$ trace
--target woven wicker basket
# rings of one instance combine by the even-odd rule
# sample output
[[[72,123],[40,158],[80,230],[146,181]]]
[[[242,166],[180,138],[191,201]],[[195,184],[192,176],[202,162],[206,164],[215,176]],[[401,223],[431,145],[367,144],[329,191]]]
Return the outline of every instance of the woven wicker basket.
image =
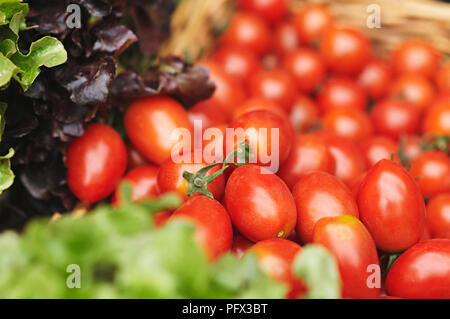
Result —
[[[292,12],[298,11],[305,3],[320,3],[327,4],[340,23],[360,27],[373,41],[375,51],[384,56],[398,43],[408,38],[421,38],[429,41],[445,54],[450,56],[450,4],[439,1],[429,0],[311,0],[292,0]],[[234,11],[235,5],[235,0],[183,0],[177,9],[172,20],[172,36],[165,44],[161,53],[166,54],[170,53],[182,55],[188,55],[194,59],[200,57],[202,53],[210,51],[214,45],[216,36],[225,28]],[[375,28],[371,29],[367,27],[367,19],[369,15],[367,9],[370,4],[376,4],[380,7],[381,19],[381,28]]]

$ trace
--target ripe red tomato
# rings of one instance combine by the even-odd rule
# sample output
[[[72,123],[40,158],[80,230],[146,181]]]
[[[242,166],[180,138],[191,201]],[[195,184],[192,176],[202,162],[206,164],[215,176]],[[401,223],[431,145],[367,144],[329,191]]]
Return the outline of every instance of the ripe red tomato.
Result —
[[[399,162],[398,153],[398,146],[396,141],[386,136],[375,136],[361,142],[361,150],[366,162],[367,167],[371,167],[383,159],[389,159],[393,156],[395,162]]]
[[[404,156],[410,161],[414,160],[421,152],[421,142],[422,144],[421,138],[417,135],[405,135],[407,136],[402,136],[402,137],[399,142],[399,148],[402,147],[402,151]]]
[[[435,299],[442,298],[446,299],[450,298],[450,240],[446,239],[433,239],[427,241],[421,242],[410,248],[397,259],[392,266],[386,278],[386,289],[389,295],[406,298]]]
[[[317,88],[324,78],[326,71],[324,64],[320,56],[316,52],[311,49],[305,48],[301,48],[287,55],[284,60],[284,68],[292,77],[296,82],[298,90],[303,93],[311,93]]]
[[[341,137],[346,138],[357,143],[365,140],[369,138],[373,135],[373,127],[370,119],[366,113],[355,109],[339,109],[328,112],[323,119],[323,129]]]
[[[408,248],[418,242],[424,230],[425,224],[425,206],[423,197],[417,185],[414,180],[402,166],[389,160],[381,160],[374,166],[369,171],[366,177],[363,181],[360,187],[357,199],[359,210],[361,220],[367,228],[373,237],[378,248],[386,252],[399,252]]]
[[[380,287],[370,285],[369,277],[372,273],[370,267],[379,266],[377,249],[373,239],[368,231],[362,223],[355,217],[348,215],[333,217],[327,217],[323,218],[316,223],[313,234],[313,243],[323,245],[336,257],[343,285],[343,298],[377,298],[380,294]],[[380,283],[382,278],[379,278]]]
[[[294,187],[293,194],[297,209],[297,221],[296,232],[300,239],[304,243],[308,243],[312,241],[313,229],[317,222],[324,217],[332,217],[342,215],[350,215],[358,217],[358,208],[351,192],[340,180],[330,174],[324,172],[316,171],[303,176]]]
[[[436,78],[436,82],[438,87],[440,91],[445,92],[450,92],[450,62],[448,62],[442,66],[437,73]]]
[[[191,173],[195,173],[204,167],[210,164],[206,162],[201,153],[191,153],[188,163],[176,163],[170,159],[163,163],[160,167],[157,178],[158,186],[161,194],[169,192],[176,192],[186,200],[189,183],[183,176],[183,172],[187,171]],[[220,175],[210,183],[207,188],[213,195],[215,199],[219,200],[222,198],[224,190],[225,180],[223,175]],[[218,165],[208,171],[207,176],[211,175],[221,169]],[[202,162],[196,162],[196,155]]]
[[[356,75],[363,70],[366,65],[370,60],[371,56],[371,46],[369,41],[363,33],[355,29],[340,27],[333,27],[327,29],[324,34],[320,44],[320,52],[329,69],[334,72],[341,75]]]
[[[431,198],[426,207],[426,213],[427,227],[432,237],[435,237],[446,232],[450,232],[450,193],[443,193]]]
[[[401,43],[392,53],[391,60],[391,64],[394,70],[397,74],[416,73],[421,74],[431,79],[435,74],[438,68],[441,58],[439,52],[431,45],[427,42],[413,39]]]
[[[175,129],[180,128],[184,128],[192,132],[192,127],[188,117],[187,113],[178,102],[168,97],[157,96],[158,97],[143,98],[132,103],[126,111],[124,120],[127,133],[134,146],[145,156],[151,161],[157,164],[160,164],[170,158],[172,150],[175,145],[180,143],[180,140],[173,140],[170,138]]]
[[[232,245],[233,237],[232,225],[228,214],[226,210],[219,202],[204,195],[200,195],[191,198],[175,211],[172,216],[171,219],[185,218],[193,222],[196,227],[195,233],[195,237],[205,250],[210,260],[214,260],[224,253],[230,250]]]
[[[279,238],[285,238],[289,236],[296,224],[296,212],[295,203],[291,193],[286,185],[280,178],[263,167],[252,165],[245,165],[235,169],[227,181],[225,192],[225,198],[226,206],[233,222],[233,224],[239,232],[250,240],[257,241],[278,237]]]
[[[427,111],[423,124],[423,129],[424,133],[427,133],[437,135],[450,135],[450,100],[444,101],[437,102],[430,107]]]
[[[295,101],[291,110],[290,115],[291,121],[294,126],[295,130],[299,132],[304,132],[311,128],[319,122],[319,111],[318,107],[315,102],[309,97],[305,95],[302,95],[297,97]]]
[[[257,56],[253,52],[248,49],[240,47],[234,46],[225,46],[220,48],[214,53],[213,58],[223,69],[227,74],[237,81],[243,84],[250,79],[250,77],[260,69],[260,64]]]
[[[373,58],[364,68],[358,76],[358,80],[357,81],[360,86],[365,89],[367,93],[371,98],[375,99],[379,99],[384,97],[388,94],[392,75],[390,66],[384,61],[380,59]]]
[[[231,251],[239,258],[243,257],[249,248],[253,246],[253,242],[244,237],[239,234],[235,234],[233,237],[233,241]]]
[[[267,100],[263,98],[259,98],[251,98],[247,100],[237,108],[233,114],[233,120],[237,119],[244,114],[252,111],[259,110],[267,110],[275,113],[280,116],[285,117],[287,116],[285,111],[275,103]]]
[[[410,173],[416,180],[422,192],[425,197],[431,197],[445,192],[450,191],[450,158],[445,153],[434,150],[430,150],[419,155],[412,163]]]
[[[236,106],[243,102],[246,97],[246,93],[240,84],[237,82],[229,75],[217,64],[211,61],[201,61],[196,64],[202,65],[208,68],[210,72],[210,79],[214,82],[216,89],[211,98],[201,103],[208,103],[208,105],[212,106],[214,110],[220,108],[222,113],[226,114],[225,120],[228,120],[231,116]]]
[[[129,182],[132,186],[132,190],[131,201],[136,202],[147,198],[153,198],[159,195],[159,191],[157,183],[158,166],[148,165],[146,166],[138,167],[128,172],[122,180],[122,182]],[[121,201],[120,197],[119,188],[114,194],[112,200],[112,204],[117,204]]]
[[[385,135],[397,140],[401,135],[408,134],[415,134],[419,129],[421,112],[409,103],[405,101],[395,100],[384,100],[376,104],[371,111],[371,118],[376,132],[380,134]]]
[[[202,125],[202,131],[210,127],[216,127],[223,124],[226,124],[228,114],[225,114],[225,112],[215,104],[209,99],[198,103],[191,108],[188,112],[188,117],[193,127],[195,121],[201,121]]]
[[[298,34],[300,39],[302,43],[310,45],[317,45],[319,40],[327,29],[330,28],[334,21],[334,18],[329,11],[326,6],[319,4],[307,4],[295,15],[294,19],[294,23],[297,29]]]
[[[273,112],[265,110],[255,110],[244,114],[232,123],[230,127],[237,134],[226,133],[226,155],[236,149],[239,144],[247,137],[253,156],[250,162],[265,166],[275,166],[274,169],[278,170],[279,165],[285,161],[291,149],[294,137],[294,130],[288,119],[280,116]],[[241,129],[243,134],[239,134],[239,129]],[[278,158],[275,157],[278,152]]]
[[[88,203],[94,203],[104,199],[114,192],[117,185],[125,172],[127,165],[127,156],[126,147],[121,137],[115,130],[108,126],[103,124],[91,124],[86,130],[83,135],[71,143],[68,147],[66,156],[67,176],[68,185],[73,194],[79,199]]]
[[[266,99],[275,103],[287,111],[291,109],[293,103],[296,95],[296,88],[293,80],[287,72],[280,70],[275,70],[271,71],[262,71],[254,75],[250,82],[250,92],[252,96]]]
[[[240,12],[235,14],[228,28],[221,38],[222,44],[246,48],[258,55],[261,56],[270,50],[272,35],[270,29],[263,19],[257,15],[246,12]]]
[[[288,11],[288,0],[239,0],[240,9],[254,13],[260,16],[269,23],[278,23],[284,18]]]
[[[267,239],[257,243],[248,250],[248,253],[253,252],[257,258],[260,266],[265,273],[273,279],[288,285],[289,291],[286,297],[291,299],[296,298],[300,298],[307,290],[303,282],[295,274],[293,270],[293,263],[297,255],[301,252],[302,248],[301,246],[291,241],[283,239]]]
[[[366,169],[365,161],[359,148],[356,144],[350,142],[346,139],[323,131],[316,133],[322,136],[331,154],[335,161],[335,170],[334,175],[344,182],[345,184],[350,185],[356,177],[363,173]]]
[[[279,24],[275,27],[273,45],[275,53],[279,56],[283,56],[286,54],[293,52],[300,47],[300,43],[295,25],[290,21],[284,21]]]
[[[407,74],[401,76],[394,81],[390,90],[390,94],[391,98],[396,99],[401,99],[407,101],[412,105],[418,108],[418,110],[422,111],[428,107],[432,102],[435,96],[435,90],[433,86],[429,80],[425,77],[419,74]]]
[[[357,85],[353,80],[346,78],[335,77],[337,78],[332,78],[325,82],[325,85],[318,95],[318,99],[323,115],[331,111],[341,109],[357,109],[363,111],[366,109],[368,103],[367,96],[362,88]]]
[[[288,157],[277,174],[283,179],[291,190],[301,177],[310,172],[318,170],[330,173],[334,173],[335,167],[334,159],[328,150],[327,146],[321,137],[315,134],[300,134],[302,135],[297,135],[293,144],[292,149]]]

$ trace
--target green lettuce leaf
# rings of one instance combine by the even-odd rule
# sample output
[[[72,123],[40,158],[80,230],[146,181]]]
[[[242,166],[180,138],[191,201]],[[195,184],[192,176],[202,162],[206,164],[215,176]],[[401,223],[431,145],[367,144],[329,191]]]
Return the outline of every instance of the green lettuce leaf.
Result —
[[[201,298],[281,298],[286,292],[285,286],[270,279],[261,272],[253,255],[248,256],[241,260],[228,254],[211,264],[193,237],[195,226],[186,221],[169,221],[163,228],[154,228],[152,216],[156,211],[177,208],[181,203],[180,197],[172,195],[166,195],[157,200],[134,205],[125,199],[122,207],[101,206],[82,218],[75,219],[70,213],[58,221],[50,224],[48,219],[36,220],[30,223],[20,237],[10,231],[0,235],[0,298],[182,298],[186,299]],[[79,268],[79,288],[70,288],[67,284],[75,273],[68,268],[75,265]],[[129,194],[128,189],[124,188],[122,194]]]
[[[41,66],[50,67],[54,67],[62,64],[67,61],[67,53],[63,45],[58,39],[48,36],[42,38],[32,43],[26,56],[20,52],[18,47],[19,31],[25,27],[25,18],[29,11],[28,4],[22,2],[22,0],[0,0],[0,87],[4,87],[14,78],[22,87],[25,92],[30,87],[39,74]]]
[[[308,289],[305,299],[335,299],[340,298],[341,292],[341,281],[337,263],[333,255],[320,245],[307,245],[297,256],[294,262],[294,271],[305,283]]]
[[[1,195],[3,191],[7,189],[13,184],[14,180],[15,177],[13,172],[11,169],[10,160],[14,154],[14,150],[10,149],[8,154],[4,156],[0,156],[0,195]]]

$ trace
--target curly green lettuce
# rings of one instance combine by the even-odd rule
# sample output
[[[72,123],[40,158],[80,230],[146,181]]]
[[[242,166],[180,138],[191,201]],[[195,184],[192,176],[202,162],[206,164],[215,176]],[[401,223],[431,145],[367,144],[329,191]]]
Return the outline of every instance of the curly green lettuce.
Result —
[[[54,37],[46,36],[32,43],[27,54],[23,54],[18,47],[19,35],[20,31],[26,28],[25,18],[29,11],[28,4],[22,2],[22,0],[0,0],[0,89],[7,87],[13,78],[19,83],[24,91],[28,89],[41,72],[40,68],[43,66],[48,67],[54,67],[65,63],[67,59],[67,53],[62,43]],[[0,157],[0,194],[6,189],[11,186],[14,180],[14,175],[10,167],[10,158],[14,155],[14,151],[10,150],[9,154]],[[0,101],[0,142],[5,126],[5,118],[6,104]]]

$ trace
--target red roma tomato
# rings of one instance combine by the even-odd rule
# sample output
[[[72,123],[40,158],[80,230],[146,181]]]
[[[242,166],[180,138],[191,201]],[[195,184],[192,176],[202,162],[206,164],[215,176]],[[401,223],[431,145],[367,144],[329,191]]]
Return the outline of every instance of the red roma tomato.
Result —
[[[359,75],[357,81],[360,86],[365,89],[367,93],[371,98],[375,99],[379,99],[384,97],[388,94],[392,75],[390,66],[385,61],[378,59],[374,58],[367,64]]]
[[[327,81],[318,96],[318,99],[323,115],[331,111],[341,109],[357,109],[363,112],[366,108],[368,103],[367,96],[362,88],[357,85],[354,81],[350,79],[336,77],[338,78],[332,78]]]
[[[226,31],[223,35],[221,40],[223,45],[242,47],[252,51],[259,56],[261,56],[266,53],[270,49],[272,36],[270,29],[263,19],[254,14],[241,12],[235,15]]]
[[[153,215],[153,218],[155,226],[156,227],[158,228],[164,226],[167,221],[169,220],[172,215],[172,212],[168,211],[161,211],[163,212],[158,212]]]
[[[296,232],[300,239],[304,243],[308,243],[312,241],[313,229],[317,222],[324,217],[333,217],[341,215],[350,215],[358,217],[358,209],[352,194],[346,185],[330,174],[324,172],[317,171],[308,174],[301,178],[295,186],[292,193],[294,197],[297,209],[297,221]]]
[[[250,92],[252,96],[262,98],[275,103],[287,111],[291,110],[296,94],[296,88],[293,80],[287,72],[280,70],[274,70],[272,71],[262,71],[254,75],[250,82]]]
[[[123,179],[122,182],[129,182],[132,186],[132,190],[131,201],[136,202],[147,198],[153,198],[160,194],[159,193],[157,182],[158,168],[159,167],[151,165],[139,167],[128,172]],[[113,196],[112,201],[113,204],[117,204],[121,199],[117,189]]]
[[[406,135],[401,138],[399,142],[399,149],[402,148],[403,155],[410,161],[414,160],[422,151],[421,148],[421,144],[422,142],[420,137],[416,135]]]
[[[321,135],[335,161],[335,170],[334,175],[348,185],[358,176],[363,173],[366,169],[365,161],[359,148],[356,144],[349,142],[347,139],[340,137],[322,131],[315,133]]]
[[[326,114],[323,120],[323,129],[337,135],[338,136],[346,138],[355,142],[363,141],[369,138],[373,135],[373,127],[370,119],[366,113],[355,109],[337,109]]]
[[[296,27],[299,37],[302,43],[310,45],[316,45],[324,32],[330,27],[333,23],[334,18],[329,11],[326,6],[319,4],[307,4],[295,15],[294,19],[294,23]]]
[[[414,180],[402,166],[389,160],[381,160],[373,167],[369,171],[366,177],[363,181],[360,187],[357,199],[359,210],[361,220],[372,235],[378,248],[383,251],[388,252],[400,252],[408,248],[418,242],[423,232],[425,225],[425,206],[423,197],[417,185]]]
[[[216,63],[209,61],[201,61],[196,64],[202,65],[208,68],[210,72],[210,79],[214,82],[216,89],[211,98],[201,103],[208,103],[215,110],[219,108],[221,109],[222,113],[226,114],[225,120],[229,119],[237,105],[241,104],[246,99],[246,93],[241,86],[231,77]]]
[[[274,160],[280,164],[285,161],[290,152],[295,134],[294,130],[288,119],[280,116],[273,112],[265,110],[256,110],[244,114],[232,123],[229,131],[227,128],[226,141],[226,155],[236,149],[239,144],[247,138],[252,151],[253,157],[249,162],[256,163],[263,166],[276,166],[274,170],[278,170],[279,165],[273,161]],[[278,130],[278,140],[276,133],[271,130]],[[240,135],[239,129],[243,130]],[[277,152],[279,157],[275,158]],[[234,130],[235,135],[231,130]]]
[[[249,248],[253,246],[254,243],[242,236],[238,234],[235,234],[233,238],[233,242],[231,250],[238,258],[241,258],[246,253]]]
[[[407,298],[432,299],[446,299],[450,298],[450,240],[446,239],[434,239],[421,242],[410,248],[397,259],[392,266],[386,278],[386,289],[389,295]]]
[[[418,132],[420,124],[420,118],[421,114],[419,110],[406,101],[394,100],[384,100],[376,104],[371,111],[371,117],[376,133],[388,136],[396,140],[402,135],[407,134],[414,134]]]
[[[421,74],[431,79],[435,74],[438,68],[441,58],[439,52],[427,42],[420,40],[408,40],[399,45],[392,53],[391,60],[391,64],[394,70],[397,74],[416,73]]]
[[[278,23],[284,18],[288,11],[288,0],[240,0],[239,3],[240,7],[242,10],[251,12],[260,16],[269,23]]]
[[[274,36],[274,44],[273,42],[274,50],[278,56],[283,56],[289,53],[293,52],[300,47],[300,44],[295,26],[291,21],[282,22],[276,26]]]
[[[272,102],[262,98],[250,98],[237,108],[233,114],[233,120],[237,119],[244,114],[252,111],[259,110],[267,110],[275,113],[283,117],[287,116],[285,110],[280,107],[276,104]]]
[[[248,252],[254,252],[263,271],[274,280],[287,284],[289,287],[289,291],[286,297],[291,299],[300,298],[307,290],[303,282],[297,277],[293,271],[293,263],[297,255],[301,252],[302,248],[301,246],[291,241],[283,239],[269,239],[256,243]]]
[[[68,185],[73,194],[79,199],[88,203],[94,203],[104,199],[114,192],[117,185],[125,172],[127,165],[127,156],[126,147],[120,136],[115,130],[108,126],[103,124],[91,124],[82,136],[78,138],[69,145],[67,151],[66,159]]]
[[[299,132],[304,132],[311,128],[319,122],[319,111],[318,107],[315,102],[309,97],[305,95],[301,95],[296,99],[292,108],[290,114],[291,121],[294,126],[295,130]]]
[[[445,192],[450,191],[450,158],[445,153],[435,150],[431,150],[421,153],[412,163],[410,173],[416,180],[424,196],[428,198]]]
[[[191,160],[187,163],[175,163],[170,159],[163,163],[160,167],[157,178],[158,186],[161,194],[169,192],[176,192],[182,196],[186,201],[189,183],[183,176],[183,172],[187,171],[191,173],[195,173],[204,167],[210,164],[205,162],[203,158],[201,163],[195,163],[195,154],[191,152]],[[210,183],[207,188],[213,195],[215,199],[220,200],[223,196],[225,180],[223,175],[220,175]],[[207,174],[209,176],[221,169],[218,165],[209,170]],[[202,154],[198,153],[197,155],[202,159]]]
[[[392,156],[395,162],[399,162],[398,155],[398,146],[395,140],[385,136],[374,136],[361,143],[361,150],[364,157],[366,161],[366,165],[370,168],[383,159],[391,159]]]
[[[416,74],[407,74],[401,76],[394,81],[390,90],[390,94],[391,98],[396,99],[400,99],[405,100],[410,103],[421,111],[429,107],[433,100],[435,96],[435,90],[433,86],[429,80],[423,76]]]
[[[198,103],[191,108],[188,112],[188,117],[193,127],[195,121],[201,121],[202,125],[202,131],[210,127],[216,127],[223,124],[227,123],[227,115],[222,109],[217,107],[217,105],[213,104],[211,100],[207,100]]]
[[[187,113],[178,102],[168,97],[157,96],[155,97],[144,98],[136,101],[129,106],[125,114],[125,127],[128,135],[136,149],[154,163],[159,164],[170,158],[173,147],[181,142],[178,140],[171,140],[170,138],[175,129],[180,128],[188,129],[192,134],[192,127],[188,117]]]
[[[448,101],[444,101],[438,102],[432,105],[428,110],[425,117],[423,124],[423,132],[436,135],[450,135],[450,100]]]
[[[426,213],[427,227],[429,230],[431,235],[434,237],[440,234],[450,231],[450,193],[443,193],[431,198],[426,207]]]
[[[225,191],[225,202],[233,224],[240,233],[252,241],[258,241],[277,237],[280,238],[285,238],[289,236],[296,224],[296,212],[295,203],[291,193],[286,185],[280,178],[263,167],[252,165],[245,165],[235,169],[228,180]]]
[[[191,198],[175,211],[172,216],[171,219],[185,218],[193,222],[196,227],[195,236],[196,240],[204,247],[210,260],[214,260],[224,253],[230,250],[232,245],[233,237],[232,225],[228,214],[226,210],[219,202],[204,195],[200,195]]]
[[[291,151],[288,157],[277,174],[283,179],[291,190],[302,176],[312,171],[324,171],[332,174],[334,173],[335,165],[334,159],[328,149],[325,143],[321,137],[315,134],[305,134],[301,135],[297,135]]]
[[[372,287],[368,284],[368,278],[371,273],[367,271],[371,265],[379,265],[377,250],[374,241],[365,226],[355,217],[348,215],[323,218],[316,223],[313,234],[313,243],[323,245],[336,257],[343,283],[343,298],[359,298],[370,299],[377,298],[380,294],[380,288]]]
[[[297,85],[298,90],[303,93],[311,93],[317,88],[324,78],[326,71],[324,64],[320,56],[316,52],[311,49],[303,48],[295,51],[287,55],[284,60],[284,69],[291,74]]]
[[[222,66],[223,70],[230,76],[236,80],[242,83],[249,80],[252,75],[257,72],[260,68],[260,64],[257,56],[251,51],[247,49],[241,47],[231,46],[226,46],[218,49],[213,56],[213,58],[218,64]]]
[[[371,48],[370,43],[366,36],[361,32],[357,30],[349,28],[342,28],[334,27],[326,30],[320,44],[320,52],[329,69],[334,72],[341,75],[356,75],[363,70],[366,65],[370,60],[371,56]]]
[[[440,91],[445,92],[450,92],[450,62],[448,62],[441,67],[436,76],[436,82],[438,87]]]

